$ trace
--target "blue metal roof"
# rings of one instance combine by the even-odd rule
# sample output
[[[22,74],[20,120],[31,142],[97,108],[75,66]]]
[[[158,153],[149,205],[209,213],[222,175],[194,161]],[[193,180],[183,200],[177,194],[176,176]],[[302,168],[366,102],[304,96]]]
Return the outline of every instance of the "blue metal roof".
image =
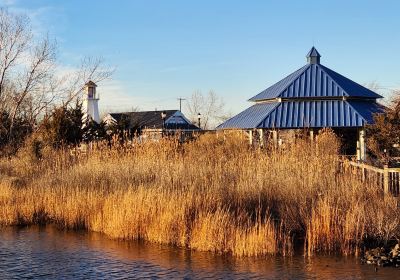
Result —
[[[363,86],[347,78],[323,65],[318,65],[323,68],[326,74],[330,76],[344,91],[348,95],[346,96],[352,97],[371,98],[375,99],[379,98],[383,98],[382,96]]]
[[[254,128],[259,126],[259,125],[268,115],[274,109],[280,104],[277,102],[273,102],[269,103],[265,102],[266,103],[262,103],[256,104],[243,111],[237,115],[229,119],[219,126],[218,125],[217,129],[234,129],[232,128],[241,129]]]
[[[368,123],[373,123],[373,114],[382,111],[382,106],[376,103],[376,99],[383,97],[364,87],[328,68],[319,63],[320,53],[313,47],[307,56],[317,59],[309,59],[309,63],[249,100],[257,103],[219,126],[218,129],[241,129],[264,128],[272,129],[295,128],[350,127],[361,127]]]
[[[329,97],[343,97],[372,98],[374,99],[383,97],[374,92],[337,73],[334,71],[320,64],[307,64],[285,78],[250,99],[249,101],[257,101],[278,98],[311,98],[320,97],[324,98]]]
[[[373,123],[373,114],[382,111],[382,106],[375,102],[365,101],[326,100],[310,101],[301,100],[303,101],[293,101],[277,102],[259,103],[251,107],[220,125],[217,129],[246,129],[257,128],[280,129],[338,127],[361,127],[368,123]]]
[[[321,100],[319,101],[303,101],[297,102],[293,101],[283,102],[273,111],[267,116],[259,126],[261,128],[310,128],[333,127],[361,127],[373,121],[373,113],[377,111],[377,103],[365,102],[349,102],[341,100]],[[352,104],[357,106],[359,111],[354,108]]]
[[[253,101],[276,98],[288,87],[305,71],[309,68],[309,65],[306,65],[301,68],[297,70],[280,81],[271,86],[257,95],[248,100]]]
[[[376,102],[360,101],[350,100],[346,101],[350,104],[350,106],[364,118],[368,124],[370,124],[374,123],[374,119],[373,118],[374,114],[380,113],[384,113],[386,107]]]

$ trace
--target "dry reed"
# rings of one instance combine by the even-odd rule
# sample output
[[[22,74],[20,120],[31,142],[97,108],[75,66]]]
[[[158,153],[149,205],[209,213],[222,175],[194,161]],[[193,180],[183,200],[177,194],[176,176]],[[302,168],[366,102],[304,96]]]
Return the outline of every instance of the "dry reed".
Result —
[[[165,140],[127,146],[115,146],[111,149],[101,145],[87,154],[71,155],[69,150],[54,151],[48,148],[43,159],[36,160],[21,152],[16,158],[0,161],[0,225],[48,224],[53,223],[63,228],[84,229],[101,232],[113,238],[136,239],[187,247],[192,249],[243,256],[258,256],[277,253],[292,254],[297,243],[304,243],[304,252],[309,255],[319,252],[330,253],[357,254],[367,240],[383,241],[399,236],[400,232],[396,198],[383,198],[377,186],[363,183],[351,173],[339,170],[337,162],[338,140],[329,132],[325,132],[313,143],[301,139],[281,149],[252,149],[241,135],[204,135],[195,141],[181,144],[174,140]]]

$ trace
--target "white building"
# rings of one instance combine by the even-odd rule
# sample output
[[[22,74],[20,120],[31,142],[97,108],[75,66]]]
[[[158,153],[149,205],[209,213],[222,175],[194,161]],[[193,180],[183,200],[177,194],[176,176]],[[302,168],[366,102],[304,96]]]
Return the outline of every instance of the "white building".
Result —
[[[100,119],[98,105],[99,98],[96,92],[96,89],[97,85],[92,81],[88,81],[85,85],[84,97],[82,106],[83,114],[83,122],[85,123],[91,119],[97,123],[100,123]]]

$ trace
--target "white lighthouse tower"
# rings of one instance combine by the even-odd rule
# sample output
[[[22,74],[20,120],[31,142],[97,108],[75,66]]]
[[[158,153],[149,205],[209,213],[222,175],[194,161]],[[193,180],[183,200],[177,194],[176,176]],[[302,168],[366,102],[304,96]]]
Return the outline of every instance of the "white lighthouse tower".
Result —
[[[97,123],[100,123],[100,119],[99,115],[98,104],[99,99],[96,93],[96,89],[97,85],[92,81],[90,81],[85,84],[85,95],[82,106],[84,122],[85,123],[91,119]]]

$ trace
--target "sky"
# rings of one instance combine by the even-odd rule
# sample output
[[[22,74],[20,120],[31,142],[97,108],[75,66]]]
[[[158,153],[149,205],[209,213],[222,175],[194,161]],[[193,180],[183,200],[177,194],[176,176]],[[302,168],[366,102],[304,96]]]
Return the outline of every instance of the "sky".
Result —
[[[305,56],[313,44],[319,50],[322,64],[361,84],[376,82],[381,86],[380,93],[387,96],[391,89],[400,88],[400,16],[400,1],[306,1],[268,1],[204,0],[200,1],[170,0],[70,0],[66,1],[34,0],[0,0],[0,6],[8,8],[12,12],[27,14],[31,19],[34,33],[47,34],[57,40],[58,50],[58,63],[63,67],[75,67],[84,56],[103,57],[106,63],[116,69],[112,79],[98,85],[101,111],[116,111],[137,108],[144,110],[179,109],[178,97],[189,98],[194,91],[208,92],[212,90],[224,100],[226,110],[234,114],[251,105],[247,100],[302,66],[307,62]]]

